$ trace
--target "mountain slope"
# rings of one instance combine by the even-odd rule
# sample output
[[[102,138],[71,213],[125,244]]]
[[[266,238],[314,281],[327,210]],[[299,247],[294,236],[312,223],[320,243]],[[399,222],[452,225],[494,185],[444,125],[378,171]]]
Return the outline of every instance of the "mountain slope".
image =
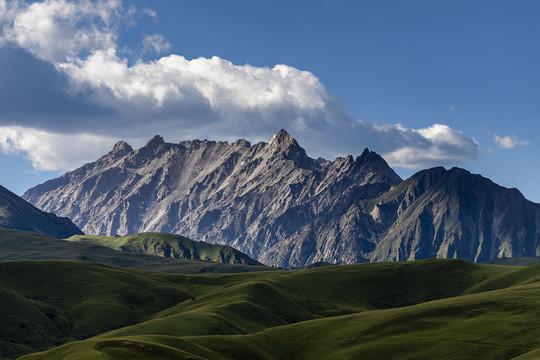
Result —
[[[58,238],[63,238],[79,234],[83,232],[67,218],[58,217],[55,214],[43,212],[18,196],[0,185],[0,227],[36,232]]]
[[[263,265],[258,262],[250,258],[246,255],[233,248],[228,246],[211,244],[200,241],[194,241],[179,235],[175,235],[166,233],[143,233],[134,235],[120,237],[116,236],[75,235],[65,240],[81,243],[94,244],[108,247],[117,250],[158,256],[170,258],[203,260],[221,263],[257,265]]]
[[[376,249],[369,257],[373,261],[411,260],[435,257],[444,258],[456,257],[476,262],[482,262],[499,257],[519,257],[540,255],[540,206],[525,199],[518,190],[504,188],[483,177],[458,168],[447,170],[443,168],[434,168],[419,172],[381,197],[370,202],[365,209],[388,228],[381,236]]]
[[[96,161],[27,191],[23,197],[40,208],[70,217],[88,234],[111,235],[125,235],[143,232],[167,232],[179,234],[198,240],[229,245],[256,259],[271,265],[286,267],[299,266],[318,261],[345,263],[366,261],[366,254],[373,250],[374,244],[366,239],[372,235],[364,224],[373,222],[371,218],[360,211],[357,204],[360,200],[376,198],[402,181],[380,156],[367,150],[354,160],[352,156],[337,159],[333,162],[317,161],[309,157],[291,136],[283,130],[271,137],[269,142],[252,145],[243,139],[232,143],[193,140],[174,144],[166,143],[157,135],[140,149],[134,150],[124,142],[119,142],[110,153]]]

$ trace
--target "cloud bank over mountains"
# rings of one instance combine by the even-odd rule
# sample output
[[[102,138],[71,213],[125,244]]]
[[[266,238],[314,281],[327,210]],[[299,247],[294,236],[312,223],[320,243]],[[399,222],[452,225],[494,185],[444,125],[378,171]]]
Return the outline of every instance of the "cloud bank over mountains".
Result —
[[[332,158],[339,155],[359,154],[365,146],[377,151],[393,166],[409,168],[456,164],[461,161],[477,159],[479,146],[475,139],[445,125],[435,124],[423,129],[410,129],[401,125],[381,124],[361,120],[348,113],[342,100],[328,91],[314,74],[281,64],[270,67],[237,65],[219,57],[187,59],[179,55],[171,54],[152,60],[141,60],[143,54],[166,54],[172,46],[161,34],[144,35],[138,50],[127,51],[119,45],[120,29],[136,26],[137,18],[156,15],[149,9],[126,8],[119,0],[89,1],[48,0],[32,3],[0,0],[0,60],[0,68],[11,80],[0,85],[0,150],[10,153],[19,152],[30,158],[36,169],[63,170],[73,168],[106,152],[118,139],[125,139],[137,147],[154,134],[163,134],[168,141],[197,138],[232,140],[243,137],[253,141],[266,140],[281,127],[287,129],[311,155]]]

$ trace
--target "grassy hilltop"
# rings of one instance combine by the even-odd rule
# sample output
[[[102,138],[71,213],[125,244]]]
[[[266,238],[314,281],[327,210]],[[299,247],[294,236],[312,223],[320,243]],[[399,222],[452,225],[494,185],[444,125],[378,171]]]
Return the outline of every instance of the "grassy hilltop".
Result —
[[[256,265],[263,265],[241,252],[229,246],[212,244],[200,241],[194,241],[180,235],[164,233],[140,233],[135,235],[123,236],[106,236],[84,235],[75,235],[65,240],[82,243],[91,244],[95,244],[122,251],[147,254],[170,258],[191,259],[211,261],[221,263]]]
[[[37,329],[31,344],[21,344],[14,338],[2,337],[4,353],[37,350],[78,339],[45,352],[28,355],[22,359],[387,359],[533,359],[540,349],[540,290],[540,265],[522,268],[475,264],[459,260],[428,260],[412,262],[373,263],[326,267],[308,270],[206,275],[180,275],[152,273],[78,261],[62,262],[0,262],[0,286],[10,294],[12,303],[26,304],[45,315],[24,318],[25,309],[0,315],[14,318],[6,334],[24,333],[26,329]]]

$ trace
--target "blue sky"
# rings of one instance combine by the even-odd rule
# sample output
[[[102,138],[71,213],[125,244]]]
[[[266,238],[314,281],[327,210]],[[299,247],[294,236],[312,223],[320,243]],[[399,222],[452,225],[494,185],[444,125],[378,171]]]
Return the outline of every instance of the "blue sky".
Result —
[[[155,133],[172,142],[193,138],[266,140],[281,128],[286,128],[312,156],[359,155],[365,146],[380,153],[404,179],[420,169],[433,166],[459,166],[488,177],[500,185],[518,188],[531,201],[540,202],[538,158],[540,135],[537,123],[540,113],[540,3],[536,1],[277,1],[131,1],[103,0],[17,2],[0,0],[0,147],[0,184],[20,194],[30,187],[103,155],[121,138],[136,147],[144,144]]]

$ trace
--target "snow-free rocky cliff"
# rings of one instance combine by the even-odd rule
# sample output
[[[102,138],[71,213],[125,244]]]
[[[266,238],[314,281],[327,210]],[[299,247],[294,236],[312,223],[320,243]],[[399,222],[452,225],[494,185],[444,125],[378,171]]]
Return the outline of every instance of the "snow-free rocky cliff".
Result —
[[[432,257],[457,257],[478,262],[500,256],[535,256],[538,251],[540,235],[540,205],[529,202],[516,190],[503,188],[480,176],[458,169],[433,168],[419,173],[403,182],[381,157],[367,149],[357,158],[350,156],[332,161],[312,159],[286,131],[282,130],[265,143],[251,144],[243,139],[233,143],[195,140],[171,144],[156,136],[140,149],[134,150],[124,142],[117,143],[112,151],[98,160],[27,191],[23,197],[40,208],[70,218],[87,234],[122,235],[144,232],[172,232],[197,240],[230,245],[266,264],[289,268],[320,261],[336,263],[416,259]]]

